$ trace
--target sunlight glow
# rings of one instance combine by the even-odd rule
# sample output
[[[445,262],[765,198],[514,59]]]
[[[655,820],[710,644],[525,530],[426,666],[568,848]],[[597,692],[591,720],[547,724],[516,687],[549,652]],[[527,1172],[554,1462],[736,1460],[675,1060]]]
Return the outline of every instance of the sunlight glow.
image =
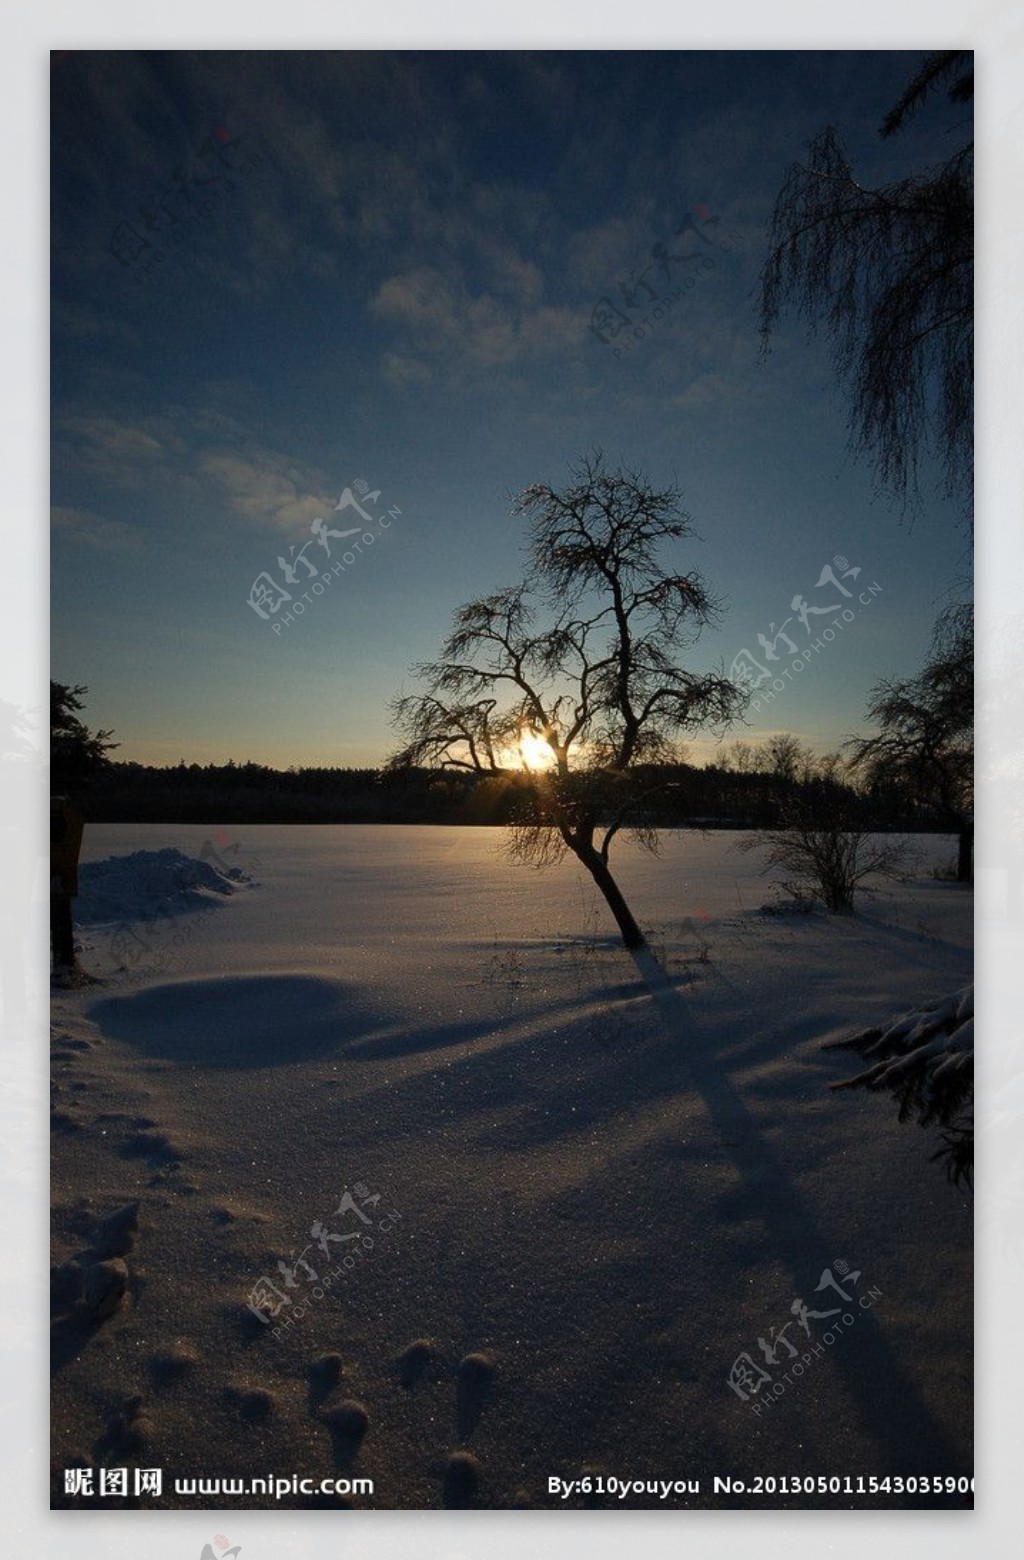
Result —
[[[525,768],[535,771],[552,768],[555,762],[555,758],[545,740],[534,732],[524,729],[520,736],[518,747]]]

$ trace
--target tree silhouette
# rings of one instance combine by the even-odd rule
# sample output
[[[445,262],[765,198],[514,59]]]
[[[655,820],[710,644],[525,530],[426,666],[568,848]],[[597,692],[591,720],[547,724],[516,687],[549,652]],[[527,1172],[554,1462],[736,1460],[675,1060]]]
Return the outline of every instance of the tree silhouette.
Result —
[[[66,685],[50,680],[51,788],[57,794],[77,792],[99,774],[107,764],[106,753],[119,745],[111,740],[112,732],[108,730],[91,731],[79,718],[88,689],[80,685]]]
[[[461,607],[438,659],[415,669],[426,691],[394,701],[394,722],[406,741],[389,766],[445,765],[517,780],[524,801],[509,846],[515,858],[541,867],[571,852],[589,872],[615,917],[626,947],[639,948],[645,939],[609,868],[610,846],[621,829],[630,830],[647,849],[657,849],[656,834],[644,824],[644,807],[652,798],[644,767],[672,761],[682,734],[705,725],[725,727],[747,696],[721,673],[688,671],[677,664],[677,655],[715,618],[718,608],[699,575],[670,573],[658,559],[664,546],[694,533],[677,488],[656,489],[636,470],[607,471],[600,451],[571,467],[568,485],[560,492],[536,483],[514,499],[514,510],[530,520],[530,568],[523,582]]]
[[[973,807],[973,676],[974,658],[973,615],[969,606],[959,604],[940,618],[933,640],[930,658],[918,675],[905,680],[887,679],[873,687],[867,713],[880,729],[875,735],[849,742],[854,764],[864,773],[868,783],[898,784],[921,805],[937,811],[958,836],[957,881],[966,882],[972,877]]]
[[[780,867],[787,875],[778,886],[799,904],[819,897],[829,913],[852,912],[855,894],[868,877],[897,877],[907,854],[903,842],[866,831],[838,786],[825,784],[812,796],[793,794],[781,804],[779,827],[748,836],[736,846],[740,854],[764,847],[763,873]]]
[[[774,207],[761,291],[761,329],[765,351],[785,302],[793,301],[815,328],[825,327],[838,374],[851,390],[850,426],[853,448],[873,462],[879,482],[900,496],[905,511],[919,500],[918,471],[922,452],[933,449],[941,464],[947,495],[959,497],[970,519],[973,470],[973,143],[968,141],[939,166],[909,175],[876,191],[858,184],[833,127],[828,127],[812,141],[808,162],[790,167]],[[938,619],[930,663],[914,678],[879,683],[872,693],[869,715],[880,725],[877,736],[853,742],[854,760],[876,783],[903,782],[919,800],[944,810],[959,834],[958,877],[970,877],[973,638],[969,605],[956,604]],[[934,1045],[915,1045],[893,1066],[878,1066],[849,1084],[892,1090],[903,1118],[923,1101],[922,1123],[938,1119],[949,1128],[945,1150],[953,1180],[969,1176],[973,1130],[927,1104],[933,1074],[956,1075],[956,1108],[968,1113],[973,1087],[973,1028],[941,1025]],[[940,87],[954,104],[967,104],[973,96],[972,55],[966,50],[931,52],[879,128],[883,138],[899,133]],[[866,1043],[884,1049],[889,1039],[871,1032]],[[865,1035],[849,1043],[857,1050]]]
[[[853,448],[873,461],[880,481],[908,504],[916,500],[919,457],[930,446],[940,459],[947,493],[961,496],[970,514],[972,469],[973,341],[973,143],[967,142],[943,163],[872,191],[858,183],[835,130],[831,125],[814,137],[807,162],[791,165],[777,197],[770,225],[769,252],[761,276],[761,330],[765,350],[785,303],[791,300],[817,330],[822,325],[830,339],[837,372],[852,390],[851,427]],[[883,138],[898,132],[941,83],[954,103],[968,102],[974,90],[969,51],[933,52],[879,128]]]

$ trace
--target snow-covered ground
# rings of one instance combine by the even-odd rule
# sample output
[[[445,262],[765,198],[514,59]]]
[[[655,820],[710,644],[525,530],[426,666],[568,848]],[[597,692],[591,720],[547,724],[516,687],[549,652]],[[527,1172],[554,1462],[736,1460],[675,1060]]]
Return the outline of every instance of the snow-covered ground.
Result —
[[[971,978],[971,894],[929,875],[953,842],[919,836],[917,876],[861,899],[854,917],[763,913],[771,892],[733,833],[669,833],[656,861],[623,843],[616,872],[658,960],[635,960],[618,945],[605,905],[572,865],[536,872],[504,861],[497,830],[367,826],[209,829],[134,825],[87,828],[82,861],[174,850],[214,874],[176,903],[151,858],[84,873],[79,958],[104,983],[55,996],[54,1260],[59,1266],[55,1331],[54,1468],[83,1460],[164,1468],[164,1505],[201,1506],[202,1497],[168,1494],[170,1477],[346,1474],[376,1480],[356,1505],[413,1508],[468,1501],[489,1506],[963,1506],[971,1497],[866,1489],[868,1478],[971,1477],[971,1201],[928,1162],[938,1135],[898,1124],[889,1098],[829,1092],[860,1060],[820,1045],[949,993]],[[853,1489],[757,1491],[758,1477],[850,1476]],[[685,1490],[608,1492],[607,1480],[685,1481]],[[366,1408],[367,1429],[355,1435],[331,1411],[351,1399]],[[219,1493],[218,1508],[305,1503]],[[262,1278],[277,1285],[264,1293],[264,1323],[245,1304]],[[746,1492],[715,1493],[714,1476],[746,1480]],[[548,1483],[590,1479],[564,1499]],[[82,1326],[89,1303],[112,1313]]]

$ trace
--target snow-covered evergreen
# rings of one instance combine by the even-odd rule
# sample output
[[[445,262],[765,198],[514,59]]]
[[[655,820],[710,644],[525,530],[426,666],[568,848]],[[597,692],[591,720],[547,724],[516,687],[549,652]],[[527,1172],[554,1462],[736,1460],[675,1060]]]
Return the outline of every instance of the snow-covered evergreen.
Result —
[[[861,1086],[873,1091],[888,1089],[897,1101],[901,1123],[913,1115],[923,1127],[937,1122],[943,1129],[943,1145],[933,1157],[942,1161],[952,1182],[971,1184],[973,1169],[973,1135],[974,989],[971,983],[934,1005],[911,1010],[885,1028],[869,1028],[846,1040],[827,1042],[823,1049],[850,1049],[869,1060],[871,1065],[855,1077],[831,1085],[836,1090]]]

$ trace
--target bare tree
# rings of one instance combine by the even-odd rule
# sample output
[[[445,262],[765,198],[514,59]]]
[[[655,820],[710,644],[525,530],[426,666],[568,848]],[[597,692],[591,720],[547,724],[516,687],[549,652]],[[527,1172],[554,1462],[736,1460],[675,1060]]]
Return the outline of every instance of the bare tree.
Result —
[[[868,833],[851,814],[844,800],[829,793],[810,801],[793,797],[783,805],[779,827],[752,835],[736,847],[742,854],[761,847],[767,850],[763,868],[764,873],[780,867],[787,875],[778,885],[797,901],[819,896],[831,914],[851,911],[856,889],[871,876],[893,877],[899,873],[907,852],[901,841]]]
[[[571,468],[569,482],[560,492],[536,483],[514,499],[514,511],[529,518],[530,568],[524,582],[459,608],[438,660],[415,668],[425,691],[394,702],[395,724],[406,740],[390,766],[442,765],[507,777],[523,791],[522,821],[510,834],[515,858],[541,867],[571,852],[589,872],[615,917],[626,947],[639,948],[645,939],[609,868],[610,846],[621,829],[629,830],[648,849],[657,849],[657,836],[645,818],[658,783],[650,767],[675,760],[682,734],[704,727],[723,729],[741,709],[747,695],[720,671],[690,671],[677,660],[720,610],[697,572],[673,573],[659,561],[663,548],[694,533],[677,488],[656,489],[636,470],[607,470],[599,451]]]
[[[897,493],[905,508],[918,497],[918,459],[932,447],[942,464],[947,494],[960,496],[969,518],[973,475],[973,144],[968,140],[943,163],[873,191],[858,184],[833,127],[814,138],[807,163],[791,166],[775,204],[762,283],[762,339],[766,349],[785,302],[794,301],[815,328],[822,325],[830,338],[837,372],[850,388],[853,449],[872,460],[880,483]],[[965,659],[955,644],[969,608],[953,608],[939,632],[953,647],[951,655],[934,655],[931,669],[908,681],[879,684],[870,711],[881,727],[878,737],[852,746],[861,778],[910,781],[914,794],[939,800],[959,822],[958,876],[970,874],[969,686],[961,676]],[[941,86],[953,104],[967,104],[974,94],[971,55],[964,50],[931,52],[879,128],[884,138],[896,134]],[[954,1178],[968,1161],[970,1128],[966,1127],[947,1141]],[[879,1072],[869,1086],[892,1086],[892,1076]]]
[[[816,329],[822,325],[830,338],[837,372],[852,391],[851,426],[854,449],[874,462],[880,481],[908,503],[916,497],[919,454],[931,443],[942,463],[947,491],[963,495],[969,514],[972,470],[973,338],[973,144],[969,141],[939,166],[915,173],[876,190],[858,183],[833,127],[827,127],[811,143],[808,162],[791,165],[776,201],[770,228],[769,253],[762,274],[761,329],[766,348],[785,301],[792,300]],[[966,103],[974,92],[970,52],[955,50],[932,53],[880,128],[883,137],[897,132],[941,83],[954,103]]]
[[[936,627],[929,661],[914,678],[881,680],[872,690],[867,714],[880,728],[872,737],[852,739],[847,745],[869,785],[899,786],[920,804],[938,812],[958,837],[957,881],[969,882],[972,875],[973,816],[973,616],[969,606],[959,605],[942,614]]]
[[[761,750],[761,761],[764,772],[783,782],[791,783],[796,781],[803,764],[809,756],[798,739],[790,733],[781,732],[772,734]]]
[[[849,783],[849,764],[840,753],[833,752],[820,755],[808,755],[806,780],[816,780],[826,785],[835,786]]]
[[[757,752],[750,742],[739,739],[732,742],[724,752],[724,767],[738,774],[748,774],[756,771],[757,761]]]

